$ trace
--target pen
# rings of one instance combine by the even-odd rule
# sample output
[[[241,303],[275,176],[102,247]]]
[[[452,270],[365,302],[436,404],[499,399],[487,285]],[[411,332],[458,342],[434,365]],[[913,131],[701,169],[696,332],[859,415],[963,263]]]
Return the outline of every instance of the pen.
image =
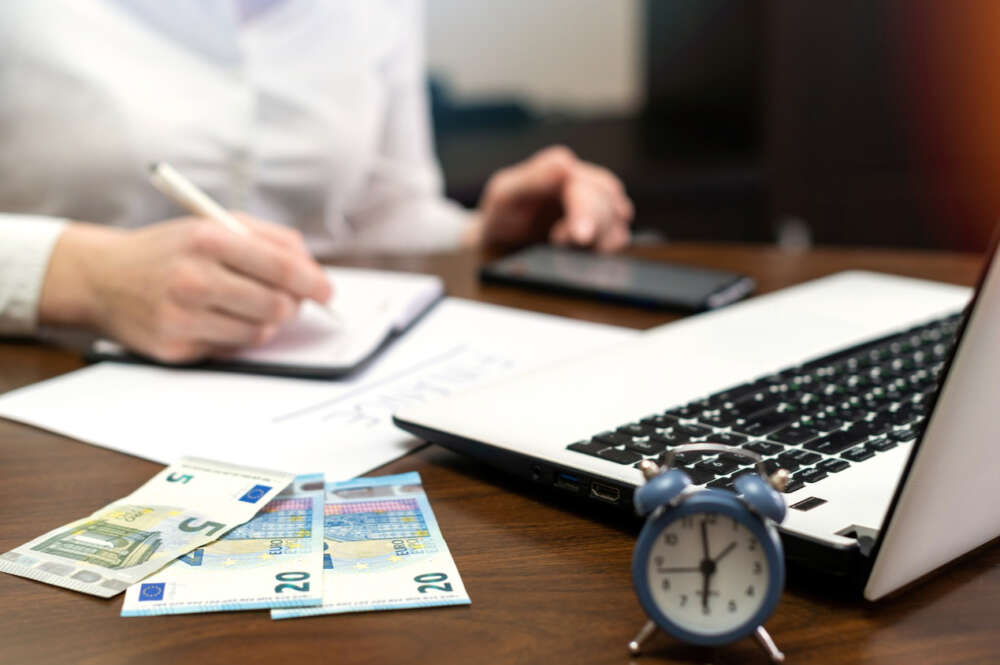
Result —
[[[178,204],[194,213],[218,223],[233,232],[245,236],[251,235],[249,229],[228,211],[169,164],[164,162],[155,162],[150,165],[150,181],[159,191]],[[328,303],[319,303],[325,311],[339,323],[343,323],[340,314]]]

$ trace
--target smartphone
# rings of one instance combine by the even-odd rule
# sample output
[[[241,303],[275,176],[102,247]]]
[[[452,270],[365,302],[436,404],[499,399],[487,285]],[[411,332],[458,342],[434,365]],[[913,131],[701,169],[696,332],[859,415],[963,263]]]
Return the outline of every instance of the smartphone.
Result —
[[[657,309],[681,310],[693,312],[718,308],[736,301],[752,293],[755,285],[751,278],[734,272],[613,255],[605,255],[544,245],[535,245],[486,265],[481,270],[481,279],[486,282],[493,282]]]

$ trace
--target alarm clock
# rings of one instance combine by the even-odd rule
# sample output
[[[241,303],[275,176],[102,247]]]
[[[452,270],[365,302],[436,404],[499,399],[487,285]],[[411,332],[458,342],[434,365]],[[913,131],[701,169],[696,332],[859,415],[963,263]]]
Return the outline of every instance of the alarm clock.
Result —
[[[783,469],[768,477],[760,455],[737,447],[711,443],[680,445],[665,455],[662,467],[650,459],[638,465],[647,482],[633,494],[636,511],[647,518],[634,550],[632,562],[633,583],[641,605],[650,619],[628,647],[637,656],[643,643],[658,628],[680,640],[702,646],[722,646],[753,634],[772,660],[779,663],[785,659],[762,625],[774,612],[784,585],[785,573],[783,551],[775,525],[785,519],[786,507],[781,493],[790,475]],[[734,482],[735,491],[696,487],[683,470],[670,468],[676,455],[682,453],[719,453],[742,456],[755,463],[757,472],[740,475]]]

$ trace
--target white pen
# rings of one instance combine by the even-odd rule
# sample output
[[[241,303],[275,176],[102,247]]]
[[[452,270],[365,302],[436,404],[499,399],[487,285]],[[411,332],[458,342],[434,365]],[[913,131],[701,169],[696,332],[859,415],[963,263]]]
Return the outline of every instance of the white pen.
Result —
[[[249,229],[241,222],[207,194],[166,162],[157,162],[150,165],[150,181],[159,191],[178,204],[194,213],[218,223],[235,233],[246,236],[251,234]],[[319,303],[325,311],[339,323],[343,322],[340,314],[328,303]]]

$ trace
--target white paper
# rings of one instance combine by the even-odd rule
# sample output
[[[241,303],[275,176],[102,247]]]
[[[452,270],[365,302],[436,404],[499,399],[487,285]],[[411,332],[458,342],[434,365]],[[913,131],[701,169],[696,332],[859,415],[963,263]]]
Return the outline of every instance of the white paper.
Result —
[[[452,394],[509,374],[634,339],[635,331],[462,300],[449,297],[378,357],[362,375],[340,380],[295,379],[104,362],[0,396],[0,416],[166,464],[184,454],[296,472],[325,472],[328,480],[349,479],[406,454],[421,442],[392,425],[391,414],[402,407]]]
[[[433,275],[338,267],[325,270],[334,287],[333,314],[316,303],[307,301],[302,304],[298,317],[283,328],[274,339],[263,345],[234,352],[226,359],[269,365],[334,369],[354,367],[377,349],[392,332],[404,329],[444,293],[441,278]],[[126,354],[125,350],[115,342],[100,340],[95,347],[98,352],[106,354]]]

